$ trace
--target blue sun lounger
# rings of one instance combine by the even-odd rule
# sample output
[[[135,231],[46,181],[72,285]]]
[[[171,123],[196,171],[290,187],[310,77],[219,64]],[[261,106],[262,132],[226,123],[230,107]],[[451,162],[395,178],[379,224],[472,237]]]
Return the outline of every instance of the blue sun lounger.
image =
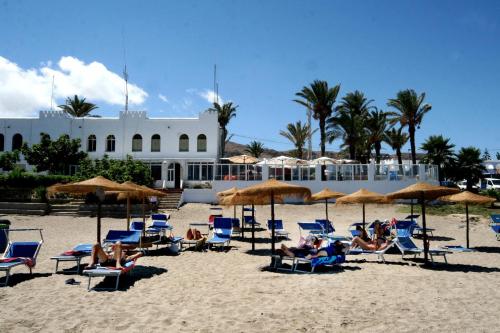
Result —
[[[260,223],[255,220],[251,215],[245,215],[244,218],[244,223],[245,227],[247,225],[253,226],[251,225],[260,226]]]
[[[490,225],[491,229],[495,232],[497,240],[500,241],[500,214],[493,214],[490,216],[491,220]]]
[[[335,229],[331,221],[326,219],[317,219],[314,221],[320,223],[323,227],[325,233],[328,234],[335,232]]]
[[[7,286],[11,269],[17,266],[24,265],[29,268],[30,274],[32,274],[32,270],[36,265],[36,259],[41,247],[43,243],[42,229],[10,229],[9,232],[16,231],[30,231],[35,230],[40,232],[40,241],[20,242],[15,242],[9,241],[6,249],[2,257],[0,257],[0,271],[5,272],[5,282],[0,284],[2,286]]]
[[[117,290],[119,286],[120,277],[125,274],[126,274],[135,268],[136,263],[137,259],[136,260],[130,261],[125,264],[122,269],[117,269],[113,267],[108,267],[98,266],[92,269],[86,269],[82,272],[89,277],[88,281],[88,285],[87,287],[88,291],[95,290]],[[116,283],[114,288],[90,288],[91,280],[94,277],[112,277],[116,278]]]
[[[408,233],[404,229],[398,230],[398,234],[395,240],[395,244],[400,251],[403,259],[405,255],[409,254],[415,257],[419,255],[425,251],[416,245],[413,241]],[[445,249],[429,249],[428,252],[431,258],[431,260],[434,264],[434,256],[442,256],[446,264],[447,262],[446,254],[452,253],[453,252]]]
[[[49,258],[56,261],[55,273],[64,272],[68,273],[71,272],[75,272],[79,275],[81,262],[82,258],[87,257],[91,255],[93,244],[80,244],[75,246],[72,250],[65,252],[60,255]],[[76,266],[76,271],[69,270],[63,271],[58,271],[59,262],[75,262]]]
[[[212,238],[207,241],[208,246],[222,247],[227,246],[230,244],[232,232],[232,228],[233,218],[228,218],[218,217],[214,219],[213,233]]]
[[[130,230],[132,231],[120,230],[109,230],[108,234],[107,234],[105,239],[103,240],[103,244],[107,245],[114,244],[119,241],[123,244],[130,245],[135,245],[140,248],[141,244],[141,236],[142,230],[138,231]]]
[[[282,220],[274,220],[275,234],[276,237],[281,237],[287,239],[288,239],[289,233],[289,232],[284,229]],[[272,233],[272,220],[268,220],[267,223],[267,227],[271,236]]]
[[[302,232],[313,235],[317,236],[321,236],[325,234],[324,229],[322,224],[318,222],[298,222],[300,236],[302,236]]]
[[[345,254],[335,255],[334,252],[334,242],[328,244],[328,246],[318,250],[320,251],[324,250],[327,252],[328,256],[314,258],[310,259],[302,258],[295,258],[294,263],[293,271],[307,273],[313,273],[316,268],[322,266],[329,266],[334,267],[332,266],[338,265],[345,262]],[[308,271],[298,269],[300,264],[305,264],[310,266],[310,270]]]

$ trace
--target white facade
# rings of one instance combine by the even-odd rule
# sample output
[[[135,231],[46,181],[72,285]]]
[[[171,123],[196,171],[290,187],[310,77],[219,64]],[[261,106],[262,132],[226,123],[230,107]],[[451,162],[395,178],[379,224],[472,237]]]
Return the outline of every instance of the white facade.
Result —
[[[0,151],[12,151],[15,135],[22,135],[22,141],[30,145],[38,143],[42,132],[49,134],[53,140],[66,133],[72,138],[79,138],[81,142],[81,149],[89,154],[90,158],[101,158],[106,154],[113,159],[122,159],[129,155],[136,159],[155,164],[161,165],[161,180],[169,181],[173,185],[176,172],[183,180],[186,170],[186,162],[215,162],[218,154],[219,138],[219,128],[217,114],[213,112],[203,112],[196,118],[148,118],[145,111],[136,111],[120,112],[119,118],[96,118],[90,117],[74,118],[60,111],[41,111],[38,118],[0,118],[0,133],[3,137],[3,148],[0,141]],[[140,134],[141,140],[136,140],[136,145],[133,150],[133,137]],[[95,150],[93,145],[91,136],[95,136]],[[114,136],[114,147],[111,141],[110,136]],[[172,169],[176,163],[179,170]],[[168,168],[171,168],[170,178]],[[181,140],[187,136],[187,140]]]

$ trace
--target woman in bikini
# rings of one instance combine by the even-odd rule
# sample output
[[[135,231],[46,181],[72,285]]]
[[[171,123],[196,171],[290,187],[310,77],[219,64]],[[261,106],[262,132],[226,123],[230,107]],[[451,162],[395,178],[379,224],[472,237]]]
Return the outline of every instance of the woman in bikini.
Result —
[[[386,248],[390,245],[390,241],[384,236],[384,230],[380,221],[379,221],[374,224],[374,232],[372,240],[368,241],[364,240],[360,237],[355,237],[352,242],[351,249],[359,247],[364,250],[375,251],[382,250]]]

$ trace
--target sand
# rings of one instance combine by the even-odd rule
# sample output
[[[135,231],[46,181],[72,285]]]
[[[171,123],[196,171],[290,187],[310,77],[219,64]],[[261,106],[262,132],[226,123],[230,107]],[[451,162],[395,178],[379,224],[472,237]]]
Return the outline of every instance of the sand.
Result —
[[[42,217],[9,216],[15,227],[42,227],[45,239],[33,276],[28,275],[25,268],[16,268],[9,287],[0,288],[0,332],[105,332],[112,331],[151,332],[155,331],[224,332],[356,331],[365,332],[389,331],[394,332],[441,331],[499,332],[498,317],[500,309],[500,245],[483,217],[471,224],[471,245],[480,251],[473,253],[456,253],[449,256],[449,265],[439,264],[428,270],[410,260],[402,260],[400,255],[388,255],[386,264],[378,263],[376,256],[348,256],[349,261],[338,268],[313,274],[274,272],[263,270],[269,263],[269,235],[267,231],[259,231],[256,255],[248,253],[251,243],[234,240],[230,251],[206,253],[187,251],[177,256],[169,256],[160,251],[140,259],[134,272],[122,281],[119,292],[86,292],[86,276],[53,274],[54,264],[49,258],[81,242],[93,242],[95,238],[95,218],[46,216]],[[446,217],[428,216],[429,226],[436,229],[431,247],[447,244],[456,245],[465,243],[465,224],[463,215],[454,215]],[[291,233],[291,240],[283,242],[294,246],[299,236],[297,221],[324,217],[324,204],[309,205],[277,205],[276,212]],[[207,221],[209,205],[188,204],[171,214],[176,234],[184,235],[188,222]],[[347,226],[361,218],[360,206],[331,207],[330,213],[339,234],[347,234]],[[394,206],[374,206],[367,207],[367,220],[403,217]],[[122,229],[126,221],[118,219],[103,219],[103,235],[109,228]],[[263,222],[269,217],[270,207],[258,207],[257,220]],[[65,285],[64,280],[74,277],[82,285]],[[226,215],[232,215],[232,209],[226,209]]]

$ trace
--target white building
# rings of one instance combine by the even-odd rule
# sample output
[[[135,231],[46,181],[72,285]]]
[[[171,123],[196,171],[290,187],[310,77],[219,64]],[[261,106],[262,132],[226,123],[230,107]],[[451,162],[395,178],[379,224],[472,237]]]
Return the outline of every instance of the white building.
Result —
[[[111,117],[96,118],[92,117],[74,118],[61,111],[41,111],[38,118],[0,118],[0,151],[9,151],[20,148],[24,141],[29,145],[35,144],[40,141],[40,133],[48,133],[53,140],[63,134],[67,134],[72,138],[80,138],[83,150],[92,158],[101,158],[106,154],[113,159],[122,159],[129,155],[136,159],[143,160],[151,165],[152,174],[157,187],[181,187],[182,180],[187,178],[187,163],[214,163],[217,159],[220,135],[217,114],[213,112],[203,112],[196,118],[149,118],[145,111],[136,111],[120,112],[119,118]]]

